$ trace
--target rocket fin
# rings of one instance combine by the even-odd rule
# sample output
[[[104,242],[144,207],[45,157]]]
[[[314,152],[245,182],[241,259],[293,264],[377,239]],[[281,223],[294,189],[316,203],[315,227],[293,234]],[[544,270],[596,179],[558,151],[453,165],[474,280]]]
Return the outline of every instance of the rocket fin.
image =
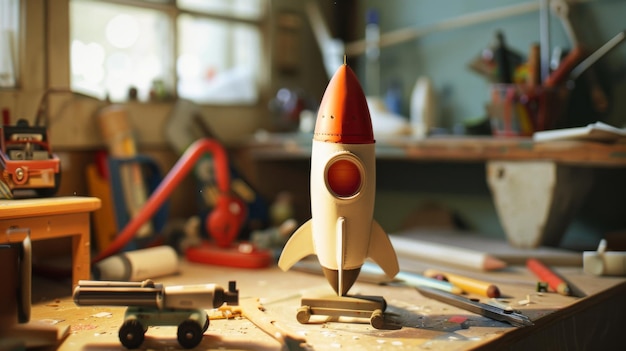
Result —
[[[310,219],[297,229],[292,235],[284,247],[278,262],[278,266],[284,271],[286,271],[292,267],[297,262],[308,255],[315,254],[314,246],[312,236],[312,220]]]
[[[388,277],[393,278],[399,271],[398,260],[394,249],[388,236],[379,224],[379,223],[372,219],[371,233],[368,251],[368,256],[376,262],[382,269]]]

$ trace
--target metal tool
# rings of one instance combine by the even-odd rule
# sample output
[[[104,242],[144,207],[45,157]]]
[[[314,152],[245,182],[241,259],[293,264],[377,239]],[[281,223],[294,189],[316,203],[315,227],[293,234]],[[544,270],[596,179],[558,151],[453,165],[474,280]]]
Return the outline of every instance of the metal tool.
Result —
[[[526,316],[516,311],[503,309],[487,304],[476,301],[457,295],[440,290],[427,287],[417,287],[416,289],[424,296],[443,302],[480,315],[496,320],[509,323],[514,326],[521,327],[534,325],[534,323]]]
[[[572,23],[570,9],[570,5],[567,0],[551,0],[550,5],[552,10],[559,18],[562,24],[567,36],[571,43],[572,47],[580,45],[580,41],[578,36]]]
[[[591,54],[585,59],[576,66],[571,72],[569,78],[573,80],[577,79],[581,74],[619,44],[626,39],[626,30],[618,33],[612,38]]]

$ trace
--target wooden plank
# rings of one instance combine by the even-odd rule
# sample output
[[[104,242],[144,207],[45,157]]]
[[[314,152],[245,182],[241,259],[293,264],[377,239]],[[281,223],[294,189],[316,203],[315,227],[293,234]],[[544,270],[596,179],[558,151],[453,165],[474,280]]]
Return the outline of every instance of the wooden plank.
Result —
[[[533,142],[531,138],[458,137],[434,137],[418,140],[409,137],[398,136],[394,137],[377,137],[376,151],[377,157],[381,159],[395,159],[419,161],[485,162],[491,160],[540,160],[553,161],[558,163],[579,166],[608,167],[626,167],[626,143],[605,143],[585,141],[567,141]],[[248,149],[252,157],[258,159],[300,159],[310,157],[311,138],[300,135],[272,135],[265,139],[251,141],[238,147]]]
[[[47,78],[48,88],[59,89],[70,89],[70,42],[68,39],[68,33],[70,33],[70,22],[69,18],[70,12],[68,0],[56,0],[53,5],[49,3],[46,7],[46,26],[45,30],[47,42],[46,48],[47,68]]]
[[[550,247],[540,247],[529,249],[524,249],[511,246],[505,239],[486,237],[477,233],[471,232],[448,230],[426,229],[414,229],[393,234],[409,238],[415,238],[421,241],[425,241],[479,251],[497,258],[511,265],[523,265],[528,257],[534,257],[541,260],[547,264],[561,266],[569,266],[582,267],[582,255],[580,252],[558,248]],[[406,266],[401,268],[406,269]]]
[[[27,349],[50,347],[57,347],[69,334],[69,326],[57,327],[53,325],[46,324],[43,322],[33,322],[31,323],[15,325],[10,332],[10,339],[14,338],[19,340],[23,340]]]
[[[10,219],[26,217],[41,217],[47,215],[76,213],[93,211],[101,207],[101,203],[100,199],[93,197],[53,197],[51,198],[39,198],[12,200],[0,200],[0,219]]]
[[[606,143],[574,141],[533,142],[531,138],[493,138],[489,137],[481,138],[475,137],[449,138],[432,138],[417,142],[405,141],[394,142],[390,141],[391,145],[404,149],[408,158],[413,159],[436,160],[471,161],[504,160],[548,160],[566,164],[594,166],[626,166],[626,143]]]

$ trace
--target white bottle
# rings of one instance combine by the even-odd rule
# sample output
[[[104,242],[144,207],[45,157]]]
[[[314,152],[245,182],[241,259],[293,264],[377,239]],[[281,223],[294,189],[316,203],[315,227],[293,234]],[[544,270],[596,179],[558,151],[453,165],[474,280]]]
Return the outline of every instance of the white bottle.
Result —
[[[379,15],[376,9],[368,9],[366,16],[365,36],[366,48],[365,52],[366,64],[366,80],[365,78],[366,87],[365,92],[367,96],[373,96],[380,97],[380,38]]]
[[[423,138],[427,136],[436,125],[437,119],[437,100],[432,81],[430,78],[422,76],[418,78],[411,95],[410,108],[410,122],[413,135],[418,138]]]
[[[95,275],[97,280],[115,281],[141,281],[147,279],[174,274],[178,272],[179,268],[179,260],[178,255],[172,247],[165,245],[125,252],[109,257],[95,264]]]

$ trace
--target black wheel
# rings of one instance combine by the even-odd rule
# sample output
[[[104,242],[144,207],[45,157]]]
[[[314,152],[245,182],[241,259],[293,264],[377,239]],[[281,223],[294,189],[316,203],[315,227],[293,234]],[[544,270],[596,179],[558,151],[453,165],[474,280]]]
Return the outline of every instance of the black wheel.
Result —
[[[123,325],[119,328],[119,339],[123,346],[129,349],[136,349],[143,343],[145,331],[142,325],[138,320],[133,319],[125,321]]]
[[[192,320],[187,320],[179,324],[178,328],[177,337],[179,343],[182,347],[190,349],[195,347],[201,342],[203,337],[203,333],[202,329],[198,323]]]
[[[203,333],[207,331],[209,327],[210,321],[208,315],[207,316],[206,321],[204,327],[203,326],[202,331]]]

